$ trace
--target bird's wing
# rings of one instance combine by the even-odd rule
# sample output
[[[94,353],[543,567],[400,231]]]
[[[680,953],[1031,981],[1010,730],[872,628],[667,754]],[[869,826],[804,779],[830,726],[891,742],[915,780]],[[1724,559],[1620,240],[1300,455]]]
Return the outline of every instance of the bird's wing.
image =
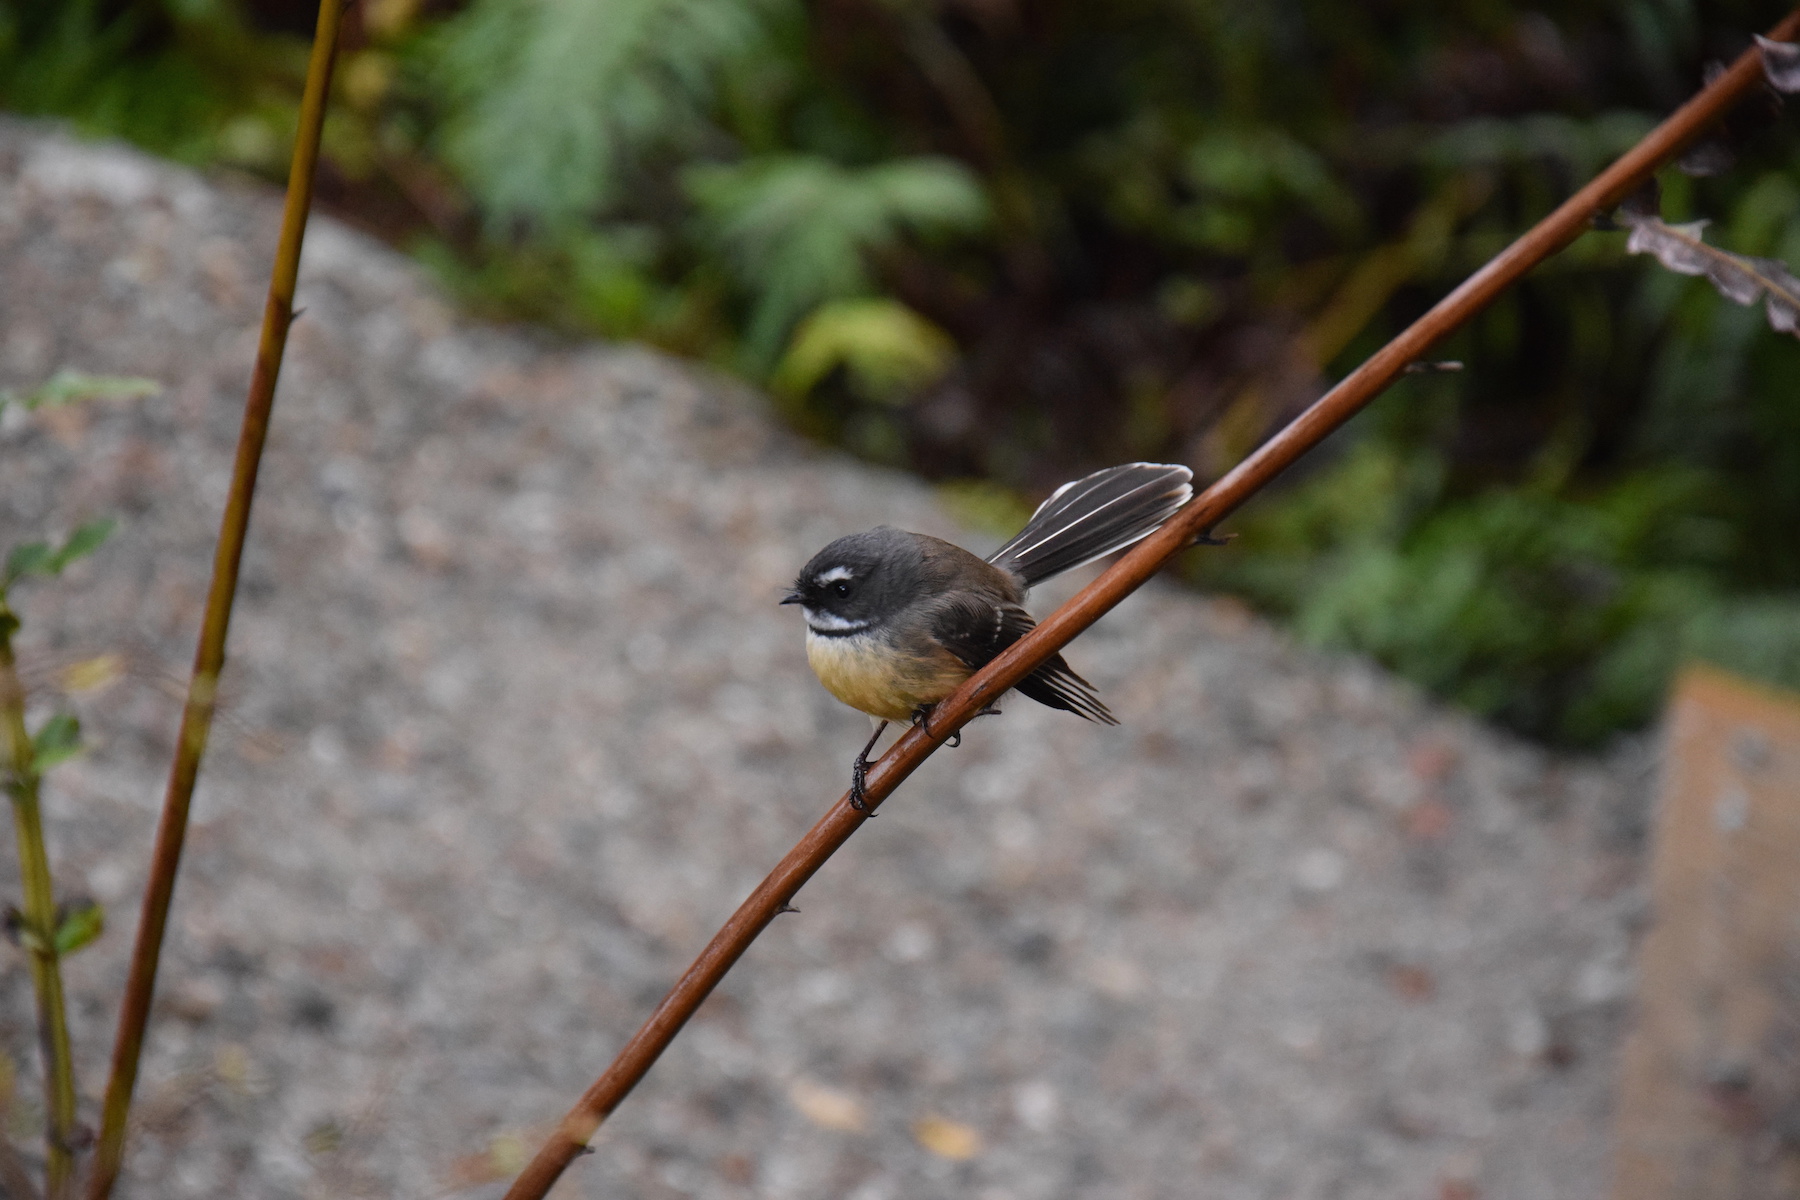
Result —
[[[932,634],[939,643],[973,669],[980,669],[1035,627],[1035,620],[1021,606],[965,594],[950,599],[933,614]],[[1058,653],[1015,686],[1017,691],[1047,706],[1068,711],[1102,724],[1119,724],[1089,683],[1076,674]]]

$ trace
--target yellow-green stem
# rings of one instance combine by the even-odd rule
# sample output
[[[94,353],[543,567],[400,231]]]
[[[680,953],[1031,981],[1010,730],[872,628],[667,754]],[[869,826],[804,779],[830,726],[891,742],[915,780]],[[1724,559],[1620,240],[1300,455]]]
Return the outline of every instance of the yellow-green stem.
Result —
[[[282,223],[255,365],[250,383],[189,690],[176,743],[125,990],[87,1196],[89,1200],[107,1200],[122,1164],[124,1143],[162,945],[187,828],[190,803],[209,733],[253,497],[288,331],[325,110],[335,59],[342,0],[322,0],[302,101]]]
[[[56,947],[56,900],[43,832],[39,799],[39,775],[34,766],[34,748],[25,723],[25,696],[15,668],[5,604],[0,601],[0,723],[3,727],[10,765],[7,789],[11,797],[17,838],[23,894],[21,941],[29,962],[36,995],[45,1074],[46,1108],[46,1194],[52,1200],[65,1196],[73,1176],[73,1137],[76,1095],[59,957]]]

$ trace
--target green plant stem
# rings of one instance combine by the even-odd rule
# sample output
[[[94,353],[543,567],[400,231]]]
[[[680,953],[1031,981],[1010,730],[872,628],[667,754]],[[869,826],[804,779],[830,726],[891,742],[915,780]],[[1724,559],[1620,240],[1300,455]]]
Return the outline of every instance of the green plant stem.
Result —
[[[40,776],[34,765],[34,747],[25,723],[25,695],[15,667],[11,643],[11,614],[0,600],[0,724],[4,724],[11,769],[8,784],[13,809],[24,898],[21,941],[28,958],[36,996],[45,1073],[46,1109],[46,1193],[53,1200],[64,1195],[73,1178],[73,1137],[76,1095],[59,955],[56,948],[56,903],[48,855],[44,840],[39,799]]]
[[[250,383],[194,666],[173,758],[121,1012],[88,1194],[89,1200],[106,1200],[121,1166],[128,1119],[194,787],[209,734],[253,497],[293,308],[293,300],[328,94],[335,61],[342,0],[321,0],[302,102],[283,218],[254,371]]]

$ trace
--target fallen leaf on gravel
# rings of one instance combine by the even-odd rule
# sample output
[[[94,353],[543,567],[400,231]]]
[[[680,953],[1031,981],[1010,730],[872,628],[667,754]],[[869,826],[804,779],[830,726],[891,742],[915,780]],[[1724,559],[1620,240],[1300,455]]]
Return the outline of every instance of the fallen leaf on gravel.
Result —
[[[72,664],[63,671],[61,682],[66,691],[74,693],[98,690],[110,685],[124,674],[125,666],[123,658],[116,654],[106,653]]]
[[[525,1135],[515,1132],[506,1132],[494,1136],[483,1151],[458,1158],[447,1173],[450,1186],[459,1189],[509,1179],[517,1175],[530,1160],[532,1146]]]
[[[489,1145],[487,1156],[500,1176],[505,1177],[515,1175],[525,1167],[530,1160],[532,1148],[523,1134],[498,1134]]]
[[[860,1133],[867,1128],[867,1116],[863,1104],[856,1097],[845,1091],[803,1078],[795,1081],[789,1088],[789,1098],[798,1110],[811,1121],[824,1128]]]
[[[928,1115],[915,1122],[913,1129],[915,1140],[931,1153],[953,1161],[965,1161],[975,1156],[981,1149],[980,1137],[972,1127],[935,1115]]]
[[[328,1155],[336,1152],[342,1145],[345,1133],[344,1127],[336,1119],[328,1118],[315,1124],[304,1137],[302,1143],[308,1153],[315,1155]]]
[[[239,1043],[228,1043],[219,1047],[214,1056],[213,1071],[216,1079],[234,1093],[241,1096],[252,1096],[261,1092],[266,1082],[258,1071],[247,1049]]]

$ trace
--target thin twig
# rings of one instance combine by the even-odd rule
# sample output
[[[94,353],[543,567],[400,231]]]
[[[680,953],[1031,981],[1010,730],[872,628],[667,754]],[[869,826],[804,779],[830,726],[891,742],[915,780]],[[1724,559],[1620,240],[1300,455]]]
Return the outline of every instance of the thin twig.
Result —
[[[1436,343],[1468,321],[1528,271],[1582,234],[1595,214],[1609,210],[1712,124],[1762,79],[1762,64],[1754,47],[1614,164],[1496,257],[1185,508],[938,705],[931,720],[935,738],[914,727],[877,763],[867,781],[867,806],[873,810],[948,737],[1145,582],[1282,471],[1364,407]],[[541,1200],[607,1117],[639,1081],[723,976],[820,867],[868,817],[852,808],[846,792],[735,912],[606,1070],[562,1120],[505,1195],[505,1200]],[[1800,8],[1769,33],[1772,40],[1789,41],[1800,33]]]
[[[52,875],[43,833],[39,795],[41,777],[34,744],[25,724],[25,693],[16,670],[10,637],[16,621],[0,596],[0,718],[10,761],[7,786],[12,801],[24,902],[18,936],[29,963],[36,996],[45,1079],[46,1127],[45,1191],[52,1200],[62,1200],[73,1179],[76,1094],[59,953],[56,945],[57,915]]]
[[[342,0],[322,0],[304,89],[280,235],[255,365],[247,396],[229,496],[221,524],[209,594],[160,820],[120,1018],[88,1198],[106,1200],[120,1169],[128,1117],[153,995],[159,956],[187,827],[190,802],[210,729],[255,486],[288,331],[325,110],[335,60]]]

